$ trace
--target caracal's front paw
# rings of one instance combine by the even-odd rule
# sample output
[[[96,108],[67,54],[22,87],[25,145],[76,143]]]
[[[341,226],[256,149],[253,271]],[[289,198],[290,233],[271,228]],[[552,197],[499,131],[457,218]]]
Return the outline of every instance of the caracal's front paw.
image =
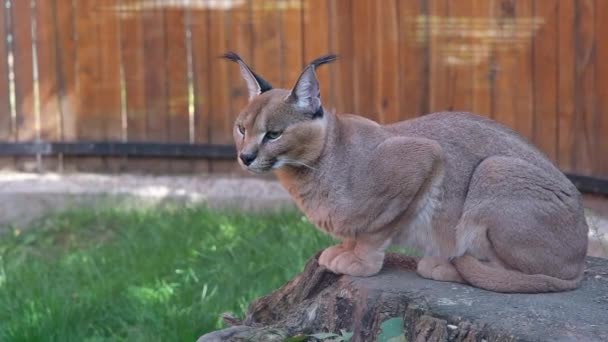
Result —
[[[360,258],[352,251],[345,251],[334,258],[329,265],[328,269],[335,273],[353,276],[360,276],[365,277],[374,275],[378,273],[382,267],[384,255],[380,256],[375,256],[371,258]]]
[[[334,259],[339,255],[347,251],[347,249],[343,244],[339,244],[337,245],[331,246],[327,248],[323,251],[319,257],[318,261],[319,265],[323,266],[329,269],[330,268],[329,266]]]
[[[447,260],[442,258],[436,257],[424,257],[418,262],[417,269],[417,273],[424,278],[440,281],[456,282],[461,283],[465,283],[465,282],[460,275],[454,266]]]

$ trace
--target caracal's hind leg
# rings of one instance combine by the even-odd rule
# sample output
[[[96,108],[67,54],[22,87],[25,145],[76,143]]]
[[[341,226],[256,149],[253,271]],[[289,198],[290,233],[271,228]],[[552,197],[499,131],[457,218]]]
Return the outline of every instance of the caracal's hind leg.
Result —
[[[542,169],[521,159],[505,157],[491,157],[479,164],[472,177],[462,217],[456,229],[456,258],[453,263],[463,279],[475,286],[502,292],[541,292],[572,288],[582,271],[587,241],[587,229],[578,192],[564,176],[548,167]]]

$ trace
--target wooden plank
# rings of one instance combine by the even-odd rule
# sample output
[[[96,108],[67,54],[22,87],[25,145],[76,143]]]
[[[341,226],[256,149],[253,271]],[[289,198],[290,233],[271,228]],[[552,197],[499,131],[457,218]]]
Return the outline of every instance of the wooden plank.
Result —
[[[478,114],[490,117],[492,116],[492,102],[494,71],[493,60],[494,56],[493,51],[493,39],[492,35],[496,28],[493,16],[496,0],[473,0],[472,9],[473,21],[472,26],[475,31],[483,34],[472,41],[473,47],[473,68],[472,72],[473,78],[473,89],[471,110]]]
[[[515,97],[511,100],[515,103],[515,129],[526,138],[532,140],[532,129],[534,117],[533,84],[533,75],[532,40],[535,33],[535,24],[533,18],[533,0],[517,0],[515,7],[515,15],[518,20],[515,26],[519,28],[518,35],[520,38],[516,44],[517,50],[516,61],[513,70],[517,82],[513,85]]]
[[[534,30],[532,22],[532,0],[522,0],[514,1],[504,1],[495,8],[495,17],[497,21],[499,35],[495,45],[495,56],[494,60],[497,70],[493,96],[494,110],[493,115],[496,120],[513,128],[525,137],[531,138],[532,134],[533,110],[531,41]]]
[[[143,18],[144,61],[145,69],[144,78],[145,82],[144,89],[146,109],[146,141],[155,142],[165,142],[168,138],[168,134],[169,118],[167,114],[168,103],[167,98],[168,91],[167,82],[167,76],[164,70],[167,58],[167,53],[165,23],[165,14],[162,8],[162,1],[158,0],[153,2],[152,8],[143,12]],[[170,164],[167,160],[159,161],[150,160],[149,162],[142,160],[148,164],[147,171],[154,173],[160,173],[165,172],[170,168]]]
[[[13,123],[11,114],[9,78],[8,61],[8,48],[6,39],[2,39],[0,42],[0,141],[7,142],[15,141],[15,133],[13,129]],[[7,33],[7,17],[9,14],[7,11],[6,6],[0,6],[0,37],[6,37]],[[14,167],[14,158],[8,157],[2,157],[0,160],[0,170],[11,169]]]
[[[451,37],[449,43],[443,48],[447,56],[446,71],[448,74],[449,90],[448,109],[455,111],[471,111],[473,104],[473,83],[474,65],[471,33],[473,32],[473,22],[472,17],[473,5],[471,0],[460,0],[462,1],[448,3],[449,20],[447,24],[444,28],[449,29]]]
[[[354,84],[355,110],[357,114],[362,115],[373,120],[378,121],[382,119],[377,111],[375,106],[380,90],[376,88],[375,78],[376,64],[377,62],[376,57],[377,51],[370,47],[377,38],[376,33],[377,28],[376,15],[376,7],[374,2],[362,0],[353,0],[353,14],[354,24],[352,29],[352,33],[355,37],[353,46],[354,66],[355,70],[354,77]]]
[[[98,92],[101,79],[99,64],[100,45],[99,28],[100,9],[96,0],[83,0],[75,2],[76,37],[77,41],[76,61],[77,69],[76,75],[77,79],[77,93],[78,107],[76,111],[76,138],[80,141],[99,141],[104,139],[105,131],[104,127],[105,121],[102,112],[98,109],[101,105]],[[67,168],[72,169],[72,164],[76,163],[75,168],[80,171],[89,172],[97,172],[104,171],[106,167],[103,158],[90,158],[66,159]]]
[[[168,142],[190,142],[189,119],[188,55],[186,28],[186,10],[180,8],[176,9],[167,8],[165,12],[166,45],[167,51],[166,69],[168,85],[168,105],[169,127]],[[177,160],[171,162],[171,171],[174,173],[183,173],[190,172],[193,164],[189,161]]]
[[[375,13],[376,17],[374,19],[377,24],[377,29],[373,47],[376,51],[377,57],[372,61],[373,65],[372,75],[374,82],[368,86],[377,89],[377,94],[374,105],[374,112],[378,113],[378,117],[382,123],[391,123],[399,121],[400,108],[399,89],[399,81],[400,75],[394,71],[399,67],[399,39],[398,4],[396,0],[375,3]]]
[[[252,49],[253,37],[253,24],[251,20],[251,8],[249,3],[245,0],[242,4],[231,9],[230,13],[231,33],[229,43],[229,49],[236,52],[248,63],[253,62],[253,53]],[[230,102],[232,103],[232,110],[230,114],[230,120],[225,121],[231,126],[225,128],[231,132],[234,120],[238,114],[248,103],[248,90],[245,82],[242,77],[238,66],[227,62],[219,61],[229,65],[227,67]]]
[[[200,9],[192,9],[190,23],[192,50],[193,83],[194,91],[194,102],[195,142],[200,143],[210,143],[210,125],[209,125],[211,106],[210,108],[209,80],[210,66],[209,62],[212,58],[209,47],[209,17],[208,19],[209,11]],[[206,161],[195,162],[194,169],[195,172],[210,173],[210,163]]]
[[[571,152],[574,141],[573,126],[575,106],[574,107],[575,81],[575,34],[575,0],[560,0],[558,4],[559,17],[558,32],[558,54],[559,58],[558,81],[558,162],[561,169],[565,171],[574,171],[574,164]]]
[[[593,145],[596,120],[595,115],[595,55],[594,51],[596,42],[595,32],[594,0],[578,0],[575,5],[575,83],[575,119],[573,123],[574,129],[574,144],[571,153],[575,172],[586,175],[592,174],[592,161],[595,149]]]
[[[330,33],[330,14],[330,10],[331,2],[324,0],[311,0],[302,2],[303,8],[303,45],[304,63],[308,63],[318,57],[331,52],[335,52],[331,46]],[[334,89],[337,85],[335,80],[336,70],[341,62],[343,56],[339,56],[340,60],[336,64],[320,68],[317,73],[321,89],[321,97],[323,105],[327,110],[334,110],[336,106],[335,100],[333,96]]]
[[[57,141],[61,140],[61,114],[59,104],[59,94],[57,72],[57,46],[55,22],[56,12],[55,1],[38,1],[35,13],[36,21],[36,49],[38,72],[38,85],[40,112],[40,136],[43,141]],[[58,159],[55,157],[44,157],[42,167],[44,171],[54,171],[58,169]]]
[[[334,91],[334,106],[337,111],[343,113],[350,113],[363,114],[356,112],[355,100],[356,94],[354,83],[355,64],[354,49],[354,39],[353,28],[355,24],[353,14],[353,3],[349,0],[335,0],[330,2],[330,42],[333,50],[341,57],[334,67],[335,73],[335,81],[333,85]],[[361,70],[356,70],[356,72],[361,72]]]
[[[14,67],[15,97],[15,103],[17,126],[17,141],[33,141],[39,138],[39,128],[37,127],[35,101],[34,84],[33,61],[32,34],[32,14],[33,12],[30,1],[13,1],[11,7],[13,38]],[[21,170],[30,171],[35,171],[39,170],[40,166],[35,158],[16,158],[16,167]]]
[[[496,71],[494,83],[493,100],[494,105],[492,115],[495,120],[508,126],[515,129],[517,124],[517,116],[516,118],[517,105],[516,88],[520,86],[516,72],[517,64],[526,62],[520,55],[521,44],[517,36],[519,29],[516,19],[516,2],[513,0],[505,0],[494,8],[493,18],[496,22],[497,38],[494,44],[494,60]]]
[[[7,25],[6,19],[8,14],[5,6],[0,6],[0,37],[4,38],[0,42],[0,141],[8,142],[14,140],[14,136],[12,126],[10,98],[9,76],[8,63],[8,48],[6,39],[4,39],[7,35],[6,25]],[[3,163],[7,161],[0,161]]]
[[[281,68],[281,77],[279,86],[283,88],[291,89],[295,83],[302,70],[304,65],[303,56],[303,16],[302,3],[299,1],[289,0],[282,3],[284,7],[278,9],[280,17],[280,46]]]
[[[137,142],[146,140],[146,112],[145,89],[145,76],[143,26],[143,14],[139,8],[132,8],[132,15],[126,15],[121,21],[121,43],[122,61],[124,72],[124,79],[126,95],[127,125],[127,136],[129,141]]]
[[[77,139],[76,125],[76,115],[79,103],[77,99],[77,65],[76,61],[77,49],[76,41],[75,12],[74,4],[72,0],[55,0],[56,10],[55,22],[57,41],[57,75],[60,116],[61,120],[60,126],[61,140],[68,141],[73,141]]]
[[[98,105],[96,110],[103,123],[102,141],[122,141],[126,132],[123,132],[122,103],[121,57],[120,52],[121,44],[120,17],[117,10],[120,0],[97,0],[96,6],[98,10],[98,40],[99,55],[98,59],[99,79],[97,86]],[[104,158],[104,170],[111,172],[121,172],[126,166],[126,160],[119,158]]]
[[[60,121],[60,141],[72,141],[77,140],[77,113],[79,105],[77,87],[77,54],[75,8],[74,3],[70,0],[55,0],[55,16],[54,20],[57,50],[56,58],[57,58],[56,70],[57,76],[57,88],[59,101]],[[69,168],[70,164],[66,162],[63,156],[59,154],[59,170],[64,171]],[[76,164],[71,163],[73,170]]]
[[[395,70],[399,68],[399,24],[398,17],[399,13],[397,0],[376,2],[376,16],[374,19],[377,24],[377,35],[376,40],[377,57],[374,62],[376,68],[373,74],[375,79],[375,84],[370,86],[378,90],[375,105],[375,110],[379,115],[383,123],[393,123],[400,120],[401,106],[399,95],[399,80],[401,76]]]
[[[535,35],[533,43],[533,57],[534,105],[533,142],[553,161],[557,161],[557,125],[558,81],[557,77],[558,71],[558,57],[557,53],[558,41],[558,0],[544,0],[534,2],[534,17],[544,21]]]
[[[430,59],[429,90],[429,111],[434,112],[450,110],[451,108],[448,66],[447,67],[448,56],[445,51],[446,45],[450,43],[450,38],[445,28],[450,26],[449,16],[448,1],[444,0],[428,0],[428,9],[430,18],[429,25],[430,44],[429,55]]]
[[[121,39],[121,54],[124,76],[125,98],[127,131],[126,133],[128,142],[143,142],[147,140],[146,101],[145,74],[146,72],[144,42],[143,12],[140,4],[133,4],[129,11],[122,13],[122,20],[120,21]],[[146,172],[149,166],[155,162],[154,160],[146,160],[142,158],[128,158],[127,163],[127,169],[131,172]]]
[[[275,88],[280,86],[281,78],[281,40],[279,27],[280,21],[280,11],[276,6],[277,2],[272,0],[252,1],[252,13],[251,18],[253,26],[253,58],[250,65],[259,75],[271,83]],[[210,28],[211,32],[217,32],[218,28],[216,23],[222,18],[218,15],[211,15]],[[212,41],[218,41],[213,39],[215,34],[211,34]],[[214,78],[219,77],[216,74]]]
[[[227,42],[232,37],[231,32],[232,25],[230,12],[211,9],[209,13],[209,47],[211,54],[209,62],[210,81],[208,91],[211,109],[209,118],[210,129],[210,142],[216,144],[233,143],[232,129],[234,120],[234,110],[229,96],[230,88],[229,70],[234,69],[234,65],[218,58],[229,49]],[[218,173],[231,173],[237,165],[232,161],[228,163],[219,161],[214,161],[211,165],[211,172]],[[279,70],[279,63],[273,66]],[[277,54],[277,50],[272,54]]]
[[[596,127],[595,142],[596,149],[593,157],[594,159],[593,175],[605,178],[608,178],[608,147],[608,111],[608,64],[604,62],[598,62],[595,66],[596,98],[597,102],[596,113],[596,118],[598,122]],[[595,25],[597,37],[608,37],[608,1],[596,1],[595,13],[596,17]],[[599,43],[599,38],[598,39],[596,57],[596,61],[608,61],[608,44]]]
[[[429,78],[430,42],[428,18],[428,1],[398,1],[399,40],[399,60],[398,67],[400,111],[399,118],[404,119],[412,118],[429,112]]]

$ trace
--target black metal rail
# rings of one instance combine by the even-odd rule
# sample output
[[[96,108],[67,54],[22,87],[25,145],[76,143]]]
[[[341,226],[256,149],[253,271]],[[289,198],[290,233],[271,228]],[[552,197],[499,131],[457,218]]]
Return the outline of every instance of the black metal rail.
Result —
[[[604,195],[608,196],[608,179],[599,178],[569,173],[565,174],[582,193],[595,193]]]
[[[175,143],[133,142],[23,142],[21,143],[0,143],[0,156],[35,156],[40,155],[45,156],[60,155],[71,156],[130,157],[161,158],[194,158],[224,160],[236,159],[236,151],[234,145],[198,144]],[[608,179],[569,173],[565,174],[577,187],[582,193],[595,193],[608,195]]]
[[[89,156],[112,157],[120,157],[124,156],[154,158],[195,158],[218,159],[233,159],[237,157],[234,145],[171,143],[137,142],[24,142],[22,143],[0,143],[0,156],[35,156],[39,155],[46,156],[57,155],[61,154],[67,156]]]

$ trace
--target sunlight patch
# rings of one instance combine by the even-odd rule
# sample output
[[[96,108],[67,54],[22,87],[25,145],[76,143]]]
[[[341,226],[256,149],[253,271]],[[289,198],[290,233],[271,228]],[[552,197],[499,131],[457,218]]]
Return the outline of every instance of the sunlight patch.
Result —
[[[224,224],[220,224],[220,229],[223,234],[227,237],[230,238],[232,238],[236,237],[237,229],[234,224],[228,223],[222,223]]]
[[[167,303],[175,293],[177,288],[180,285],[176,283],[168,283],[164,281],[161,281],[156,284],[152,286],[132,286],[128,288],[128,292],[129,296],[135,299],[141,303],[146,304]]]

